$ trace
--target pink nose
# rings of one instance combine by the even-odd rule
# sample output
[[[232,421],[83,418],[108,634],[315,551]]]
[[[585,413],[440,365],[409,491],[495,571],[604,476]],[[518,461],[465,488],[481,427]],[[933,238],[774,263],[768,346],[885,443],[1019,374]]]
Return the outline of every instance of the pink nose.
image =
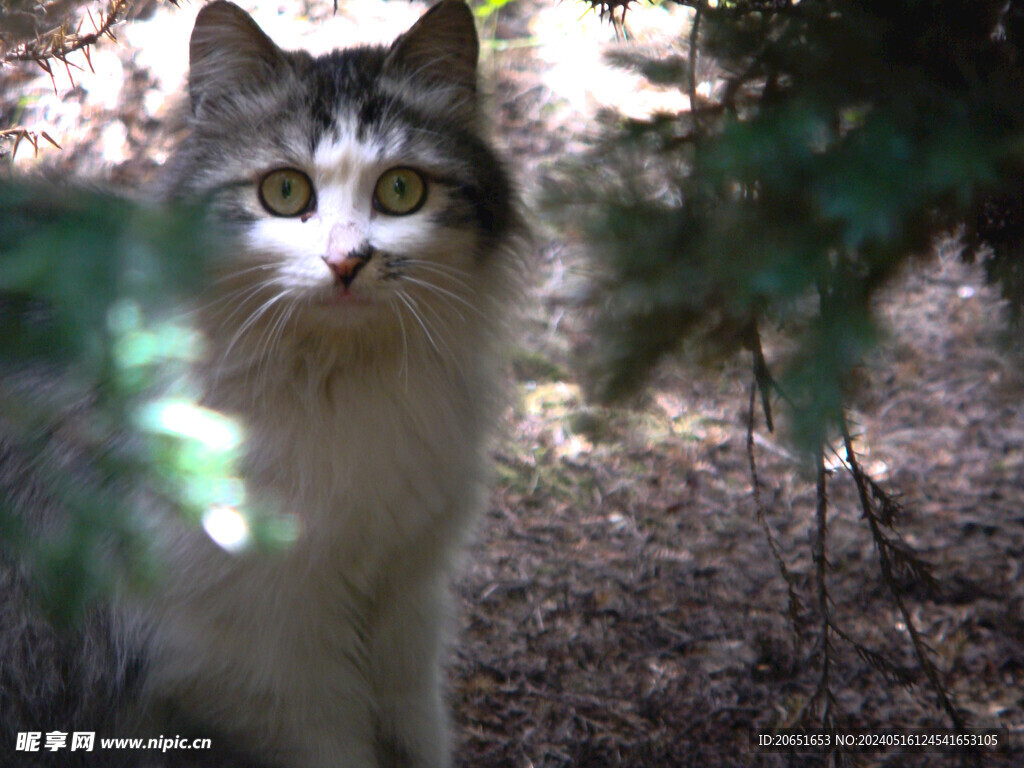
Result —
[[[332,226],[329,236],[326,254],[322,258],[335,277],[336,282],[347,288],[372,255],[372,249],[365,239],[365,231],[355,223],[339,224]]]
[[[347,288],[353,281],[358,273],[369,259],[369,254],[364,252],[356,252],[341,258],[324,256],[323,260],[334,275],[336,280]]]

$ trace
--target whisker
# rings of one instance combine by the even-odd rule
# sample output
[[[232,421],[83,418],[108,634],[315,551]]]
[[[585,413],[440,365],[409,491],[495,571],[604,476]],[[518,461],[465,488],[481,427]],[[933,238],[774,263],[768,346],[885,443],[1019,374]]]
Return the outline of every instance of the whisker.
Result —
[[[275,309],[280,310],[269,326],[261,335],[257,356],[258,375],[265,380],[271,369],[270,361],[275,346],[279,344],[288,325],[297,310],[294,302],[277,305]]]
[[[181,318],[192,318],[209,310],[220,304],[233,303],[238,304],[234,301],[239,295],[244,294],[250,295],[264,286],[261,282],[258,286],[247,286],[233,290],[225,294],[215,296],[204,303],[200,304],[180,313]]]
[[[191,315],[210,310],[220,304],[233,304],[233,309],[227,316],[220,320],[221,325],[226,325],[241,311],[245,308],[246,304],[251,297],[266,289],[283,283],[279,278],[272,278],[255,284],[242,287],[217,297],[189,313]]]
[[[431,330],[435,333],[447,352],[450,360],[455,361],[456,357],[453,351],[445,339],[445,335],[441,331],[449,330],[450,326],[445,322],[445,318],[441,316],[430,301],[426,301],[423,306],[433,316],[434,322],[429,322],[427,315],[420,309],[420,305],[415,297],[407,293],[407,297],[419,311],[420,316],[425,323],[430,326]]]
[[[276,263],[260,264],[239,270],[235,270],[230,273],[210,281],[210,285],[216,285],[236,279],[240,276],[255,272],[271,270],[280,268],[284,262],[274,262]]]
[[[282,291],[266,301],[255,310],[251,314],[235,333],[220,358],[221,363],[225,362],[236,343],[245,335],[247,331],[281,300],[288,295],[288,291]]]
[[[469,272],[465,270],[460,269],[447,265],[420,259],[408,259],[406,263],[414,266],[418,269],[438,274],[455,283],[470,292],[474,290],[473,286],[468,282],[459,276],[469,277]]]
[[[283,333],[282,321],[287,321],[291,314],[292,310],[289,304],[285,303],[283,304],[278,304],[274,307],[273,316],[261,333],[257,349],[257,357],[261,361],[269,357],[276,338],[279,332]]]
[[[420,314],[417,308],[414,300],[402,291],[398,291],[395,295],[409,310],[414,320],[419,324],[430,344],[438,355],[445,357],[435,340],[423,318]]]
[[[474,312],[481,317],[487,316],[475,306],[464,298],[432,282],[412,277],[405,275],[404,279],[427,290],[452,299],[458,302]],[[464,323],[467,319],[457,308],[453,308],[455,312]]]
[[[393,309],[399,322],[403,346],[402,363],[399,373],[399,377],[404,378],[406,386],[408,385],[408,343],[407,334],[402,315],[401,308],[395,305],[393,301],[389,299],[387,303],[389,307]]]

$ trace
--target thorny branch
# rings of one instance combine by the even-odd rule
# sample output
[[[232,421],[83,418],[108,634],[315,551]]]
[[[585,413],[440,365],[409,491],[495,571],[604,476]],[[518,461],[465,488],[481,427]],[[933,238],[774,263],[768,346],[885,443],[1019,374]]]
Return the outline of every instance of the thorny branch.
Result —
[[[53,67],[53,61],[62,63],[73,86],[72,68],[82,69],[67,58],[73,53],[81,51],[88,68],[92,69],[90,47],[104,37],[114,40],[113,28],[126,17],[135,0],[109,0],[98,21],[88,8],[73,30],[67,20],[72,9],[83,3],[70,0],[34,6],[22,11],[11,9],[5,2],[0,20],[0,67],[21,62],[34,62],[49,75],[55,92],[57,88]],[[43,139],[59,149],[60,144],[44,131],[18,126],[0,129],[0,139],[13,144],[9,151],[0,148],[0,158],[6,157],[13,160],[21,143],[26,140],[38,154],[39,140]],[[82,28],[87,17],[94,31],[83,34]],[[34,31],[45,24],[44,31],[26,35],[27,28]],[[61,22],[54,24],[53,20],[59,18]]]
[[[75,66],[66,59],[70,54],[82,50],[90,66],[88,47],[96,43],[105,36],[114,41],[113,27],[124,19],[133,4],[133,0],[110,0],[97,23],[89,11],[88,16],[93,22],[94,30],[85,34],[80,33],[85,18],[79,20],[77,27],[72,31],[65,21],[0,55],[0,64],[30,61],[35,62],[53,78],[51,61],[56,60],[64,64],[70,77],[70,67]]]
[[[9,139],[13,138],[14,144],[9,153],[12,160],[16,154],[19,147],[22,141],[27,141],[33,148],[36,154],[38,151],[40,138],[44,139],[58,149],[61,149],[60,144],[53,139],[47,132],[43,131],[38,132],[32,131],[23,127],[17,127],[0,130],[0,139]],[[0,148],[0,158],[4,157],[7,153],[4,149]]]

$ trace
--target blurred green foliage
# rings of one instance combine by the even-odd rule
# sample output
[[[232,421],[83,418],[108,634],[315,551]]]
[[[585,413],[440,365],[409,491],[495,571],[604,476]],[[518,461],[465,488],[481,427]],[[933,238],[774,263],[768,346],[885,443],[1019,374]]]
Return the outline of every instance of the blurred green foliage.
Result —
[[[0,179],[0,438],[4,449],[0,458],[0,532],[8,555],[27,561],[45,607],[57,621],[72,621],[88,603],[127,577],[143,583],[155,570],[137,508],[146,504],[199,518],[211,505],[240,503],[236,464],[241,435],[231,420],[197,406],[198,393],[186,374],[201,342],[181,319],[182,298],[197,295],[205,280],[204,256],[221,247],[224,234],[210,229],[199,209],[165,209],[138,204],[100,191],[11,178]]]
[[[640,120],[611,116],[591,156],[570,168],[552,197],[581,223],[609,270],[595,364],[599,394],[612,399],[635,389],[656,361],[688,339],[710,354],[760,348],[759,332],[769,321],[791,331],[799,345],[778,380],[794,409],[798,437],[809,449],[820,445],[839,415],[851,373],[880,336],[871,310],[874,294],[913,256],[928,253],[939,234],[960,231],[968,256],[982,258],[1017,312],[1024,306],[1024,10],[1017,0],[743,0],[711,2],[678,0],[696,12],[689,56],[662,59],[631,56],[626,64],[664,86],[667,72],[690,98],[692,110]]]
[[[471,5],[474,14],[478,19],[482,21],[487,19],[514,0],[475,0]]]

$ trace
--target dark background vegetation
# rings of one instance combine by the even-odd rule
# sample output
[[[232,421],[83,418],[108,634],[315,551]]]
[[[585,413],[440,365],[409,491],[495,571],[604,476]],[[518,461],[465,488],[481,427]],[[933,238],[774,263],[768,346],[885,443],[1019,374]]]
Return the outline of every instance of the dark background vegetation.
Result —
[[[566,112],[548,85],[533,21],[547,6],[535,0],[479,6],[498,134],[514,158],[535,217],[534,287],[512,363],[518,397],[496,457],[499,475],[480,541],[458,586],[463,624],[451,661],[461,764],[505,766],[1017,765],[1024,761],[1024,581],[1024,426],[1018,323],[1023,303],[1024,11],[1018,3],[970,0],[682,2],[649,12],[688,13],[680,39],[651,45],[630,23],[643,9],[614,2],[597,6],[620,39],[607,53],[654,92],[678,91],[687,108],[627,116],[610,108],[585,118]],[[118,366],[126,335],[172,333],[108,322],[111,307],[160,308],[162,284],[188,292],[188,269],[165,281],[166,265],[196,257],[196,247],[166,253],[177,220],[88,192],[25,184],[15,159],[0,177],[0,307],[2,364],[70,362],[78,387],[101,393],[96,444],[132,426],[126,415],[174,354]],[[20,120],[19,93],[28,66],[57,76],[133,10],[128,2],[97,8],[75,35],[55,25],[82,4],[3,3],[0,126],[8,153],[64,142]],[[754,733],[794,727],[858,730],[1002,728],[1003,747],[978,754],[766,754],[752,749]],[[117,118],[128,126],[133,151],[106,175],[136,181],[157,170],[151,154],[168,116],[143,119],[138,97],[153,75],[129,62]],[[63,553],[41,555],[46,573],[89,572],[89,527]],[[114,466],[140,483],[167,473],[168,454],[154,450],[152,460]],[[38,426],[4,400],[5,429],[30,437]],[[95,590],[85,589],[52,601],[66,616]],[[293,11],[324,21],[331,4],[308,3]],[[83,510],[109,508],[101,494],[76,500]],[[23,342],[40,328],[63,345]]]

